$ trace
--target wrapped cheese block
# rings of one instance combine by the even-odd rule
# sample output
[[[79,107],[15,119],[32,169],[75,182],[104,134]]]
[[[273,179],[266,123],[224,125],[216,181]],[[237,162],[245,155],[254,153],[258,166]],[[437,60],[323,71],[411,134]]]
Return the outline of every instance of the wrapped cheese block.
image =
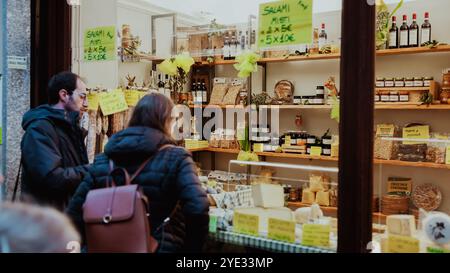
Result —
[[[252,194],[254,201],[255,206],[258,207],[269,208],[273,208],[284,207],[284,191],[283,187],[279,185],[269,184],[258,184],[252,186]]]
[[[305,208],[300,208],[295,211],[294,213],[295,219],[298,224],[305,224],[309,222],[310,214],[311,216],[311,208],[309,207],[303,207]]]
[[[310,188],[309,186],[310,191],[315,192],[323,191],[324,190],[323,181],[323,177],[319,175],[311,175],[310,178]]]
[[[304,189],[302,195],[302,203],[307,204],[313,204],[315,201],[315,193],[313,192],[309,189]]]
[[[321,192],[317,192],[316,197],[316,203],[322,206],[330,206],[330,193],[327,191],[319,191]]]
[[[409,236],[413,236],[416,231],[416,226],[415,217],[412,215],[390,215],[392,216],[388,216],[386,220],[387,228],[388,233],[394,235]]]

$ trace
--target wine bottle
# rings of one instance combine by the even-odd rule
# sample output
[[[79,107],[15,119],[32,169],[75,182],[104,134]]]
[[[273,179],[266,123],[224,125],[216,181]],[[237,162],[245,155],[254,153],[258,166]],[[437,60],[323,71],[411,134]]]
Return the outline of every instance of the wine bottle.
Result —
[[[165,76],[164,91],[164,95],[169,98],[171,98],[171,87],[169,79],[169,75],[166,74]]]
[[[319,35],[319,50],[320,50],[327,45],[327,34],[325,30],[325,24],[323,23],[322,22],[321,31]]]
[[[405,48],[409,46],[409,28],[407,22],[407,15],[403,15],[403,23],[401,27],[400,28],[400,48]]]
[[[389,49],[399,48],[399,30],[397,26],[396,20],[396,16],[393,16],[392,19],[392,26],[389,32],[390,33],[389,38]]]
[[[417,14],[415,13],[413,13],[413,22],[409,28],[409,46],[412,47],[418,47],[419,45],[419,26],[417,23]]]
[[[206,104],[207,102],[207,89],[205,81],[206,80],[202,80],[202,103]]]
[[[165,84],[162,80],[162,75],[160,72],[158,75],[158,93],[164,95],[165,93],[165,88],[164,90]]]
[[[197,102],[196,97],[196,91],[197,87],[196,82],[193,78],[192,82],[191,91],[192,100],[194,101],[191,101],[195,104]]]
[[[431,42],[431,25],[429,19],[429,12],[426,12],[425,15],[425,21],[422,25],[421,30],[421,45],[423,45],[428,42]]]
[[[223,56],[224,61],[229,59],[230,52],[230,48],[229,39],[227,35],[224,38]]]

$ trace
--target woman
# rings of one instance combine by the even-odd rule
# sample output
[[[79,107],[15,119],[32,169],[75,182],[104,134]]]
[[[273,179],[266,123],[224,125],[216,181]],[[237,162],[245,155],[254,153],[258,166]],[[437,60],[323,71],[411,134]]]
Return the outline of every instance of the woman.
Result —
[[[174,142],[170,135],[173,120],[171,116],[173,107],[173,103],[163,95],[157,94],[152,94],[144,97],[137,105],[129,123],[129,127],[111,138],[105,148],[105,153],[97,157],[90,171],[90,175],[81,184],[69,205],[67,212],[78,227],[82,235],[84,235],[83,228],[82,208],[88,192],[92,189],[105,187],[110,170],[109,162],[110,158],[115,165],[125,168],[131,175],[148,158],[153,157],[144,169],[133,182],[141,186],[150,203],[150,224],[152,234],[159,243],[158,252],[200,252],[208,234],[209,215],[208,217],[209,204],[206,193],[202,188],[199,181],[191,154],[182,148],[173,146]],[[170,222],[164,221],[170,216]]]

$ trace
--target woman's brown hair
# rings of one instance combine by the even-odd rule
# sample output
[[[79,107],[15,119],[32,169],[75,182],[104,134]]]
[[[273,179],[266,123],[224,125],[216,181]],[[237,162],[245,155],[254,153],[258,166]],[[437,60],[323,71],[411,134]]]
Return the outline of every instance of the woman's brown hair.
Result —
[[[143,97],[138,103],[134,110],[133,114],[129,122],[129,127],[147,127],[155,129],[163,132],[166,136],[170,137],[171,133],[169,130],[168,125],[172,118],[172,112],[174,105],[172,101],[165,96],[157,93],[153,93]]]

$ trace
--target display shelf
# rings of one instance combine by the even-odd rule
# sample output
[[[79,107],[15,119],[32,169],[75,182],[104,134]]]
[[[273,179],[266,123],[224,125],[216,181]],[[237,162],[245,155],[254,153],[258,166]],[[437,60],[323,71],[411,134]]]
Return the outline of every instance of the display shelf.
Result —
[[[374,159],[374,163],[380,165],[400,166],[409,167],[440,169],[450,170],[450,165],[433,163],[427,162],[411,162],[395,160],[390,160]],[[262,156],[276,158],[296,159],[307,160],[314,160],[334,162],[338,162],[339,159],[335,157],[323,156],[312,156],[303,154],[287,153],[263,152],[257,152],[257,156]],[[202,149],[189,150],[192,152],[214,152],[218,153],[239,154],[239,150],[230,149],[214,148],[206,148]]]
[[[391,56],[413,54],[438,53],[446,52],[450,52],[450,45],[443,45],[433,48],[426,47],[408,48],[390,49],[382,50],[378,50],[376,53],[377,56]],[[333,53],[331,54],[314,54],[306,56],[293,56],[274,58],[263,58],[258,61],[259,64],[276,63],[303,61],[324,60],[337,59],[341,58],[339,53]],[[229,65],[237,64],[235,60],[221,60],[210,63],[208,62],[199,62],[194,65],[201,66]]]
[[[408,103],[375,103],[375,110],[424,110],[422,111],[431,110],[450,110],[450,104],[447,105],[445,104],[421,105]],[[260,105],[259,108],[262,109],[268,109],[291,110],[331,110],[332,107],[329,105]],[[204,105],[200,106],[190,105],[189,108],[206,108],[207,106],[220,108],[223,109],[242,109],[245,107],[238,105]]]
[[[321,210],[323,211],[326,216],[335,217],[337,217],[338,209],[337,207],[332,207],[320,206]],[[380,222],[383,223],[386,221],[386,215],[382,213],[378,212],[374,212],[373,215],[373,222],[376,223]],[[310,204],[305,204],[301,202],[289,202],[288,205],[289,208],[294,209],[305,207],[309,207],[312,205]]]
[[[446,105],[445,104],[427,105],[408,104],[388,103],[377,103],[375,107],[376,110],[428,110],[450,110],[450,104]]]

